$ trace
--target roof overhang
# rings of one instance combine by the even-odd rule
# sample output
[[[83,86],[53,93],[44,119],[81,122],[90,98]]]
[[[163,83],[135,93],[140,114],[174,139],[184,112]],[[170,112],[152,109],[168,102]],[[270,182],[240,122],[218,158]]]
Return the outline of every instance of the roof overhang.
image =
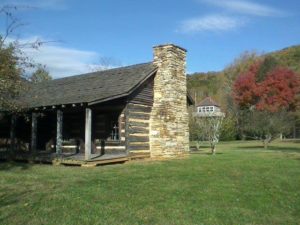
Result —
[[[195,101],[194,100],[191,96],[189,92],[187,92],[187,100],[189,105],[195,105]]]

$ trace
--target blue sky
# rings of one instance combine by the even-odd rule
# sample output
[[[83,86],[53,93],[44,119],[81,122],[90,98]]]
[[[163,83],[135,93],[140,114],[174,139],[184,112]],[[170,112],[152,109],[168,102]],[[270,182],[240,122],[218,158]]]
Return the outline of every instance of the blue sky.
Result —
[[[27,54],[32,57],[38,62],[46,64],[49,71],[55,78],[87,72],[93,69],[96,64],[102,63],[109,67],[120,65],[128,65],[152,61],[152,46],[167,43],[174,43],[188,49],[187,66],[188,73],[222,70],[244,51],[255,51],[259,53],[277,50],[293,45],[300,44],[300,0],[294,0],[194,0],[154,0],[150,1],[140,0],[100,0],[96,1],[68,0],[0,0],[0,5],[11,4],[22,6],[15,14],[21,21],[27,24],[15,32],[20,41],[29,41],[37,38],[44,41],[56,41],[45,44],[38,50],[26,49]],[[1,17],[0,31],[4,29],[4,18]]]

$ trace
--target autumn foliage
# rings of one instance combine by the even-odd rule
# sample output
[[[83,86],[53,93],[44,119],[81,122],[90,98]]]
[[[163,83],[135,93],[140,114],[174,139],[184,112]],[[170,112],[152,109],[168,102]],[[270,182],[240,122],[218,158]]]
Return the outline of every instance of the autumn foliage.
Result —
[[[233,88],[233,97],[238,106],[242,109],[248,109],[254,106],[256,110],[263,111],[276,112],[283,109],[286,110],[295,110],[297,103],[297,97],[300,93],[300,84],[299,75],[292,71],[286,68],[278,66],[274,66],[266,70],[265,68],[264,61],[257,61],[250,66],[249,70],[239,76],[234,83]]]

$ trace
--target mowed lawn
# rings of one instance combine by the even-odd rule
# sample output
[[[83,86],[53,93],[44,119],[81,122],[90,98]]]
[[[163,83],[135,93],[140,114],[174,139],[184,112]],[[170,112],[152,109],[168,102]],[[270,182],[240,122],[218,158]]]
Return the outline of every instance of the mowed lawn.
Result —
[[[219,144],[218,149],[218,154],[214,156],[208,154],[206,149],[183,160],[136,162],[92,168],[70,167],[13,163],[0,163],[0,224],[131,224],[228,224],[300,224],[300,143],[277,142],[272,144],[269,150],[264,150],[259,142],[231,142]]]

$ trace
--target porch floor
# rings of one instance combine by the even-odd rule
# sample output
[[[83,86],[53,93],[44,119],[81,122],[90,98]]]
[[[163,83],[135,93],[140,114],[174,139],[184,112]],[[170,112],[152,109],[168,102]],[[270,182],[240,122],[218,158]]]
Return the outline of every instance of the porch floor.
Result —
[[[61,164],[68,165],[94,166],[107,164],[114,163],[121,163],[125,162],[129,160],[128,155],[125,153],[114,153],[99,155],[101,154],[91,154],[91,159],[89,160],[85,160],[85,155],[81,153],[77,153],[79,154],[63,154],[62,157]]]
[[[48,152],[42,151],[38,151],[35,155],[28,153],[18,153],[12,158],[15,160],[19,160],[31,162],[35,162],[48,163],[68,165],[90,166],[94,166],[115,163],[123,163],[129,160],[130,158],[127,153],[123,153],[119,152],[100,155],[101,154],[91,154],[91,159],[86,161],[84,153],[62,153],[60,156],[55,153]],[[7,150],[6,152],[1,152],[0,157],[2,159],[9,159]]]

